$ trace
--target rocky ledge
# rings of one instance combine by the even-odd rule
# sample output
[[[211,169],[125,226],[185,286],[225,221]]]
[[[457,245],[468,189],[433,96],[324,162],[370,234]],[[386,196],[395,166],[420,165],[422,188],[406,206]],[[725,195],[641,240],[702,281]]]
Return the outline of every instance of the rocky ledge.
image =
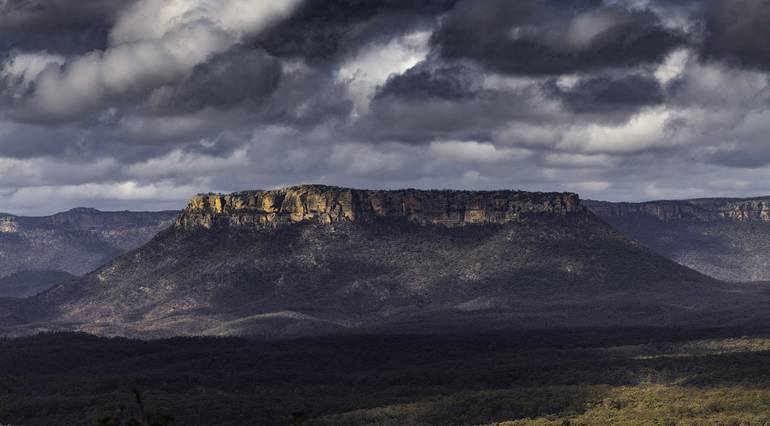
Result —
[[[175,211],[145,212],[122,211],[106,212],[90,208],[76,208],[68,211],[59,213],[49,216],[37,216],[33,217],[17,216],[0,213],[0,233],[15,233],[27,230],[52,230],[83,231],[103,231],[130,230],[140,228],[164,228],[170,225],[179,212]]]
[[[178,217],[175,224],[178,229],[197,229],[221,226],[238,227],[273,227],[305,221],[313,221],[328,224],[345,221],[368,221],[381,217],[404,218],[415,223],[450,226],[462,226],[467,224],[502,223],[517,221],[529,215],[542,215],[561,216],[584,211],[578,196],[572,193],[538,193],[506,190],[496,191],[416,190],[364,190],[318,185],[303,185],[273,190],[239,192],[230,194],[201,194],[194,197]]]
[[[18,227],[17,226],[14,216],[0,214],[0,233],[13,233],[17,232]]]
[[[584,204],[597,215],[605,219],[639,217],[645,217],[657,219],[665,222],[682,221],[707,222],[724,220],[746,222],[751,221],[770,222],[770,196],[761,198],[739,199],[718,198],[686,200],[662,201],[655,201],[639,203],[631,203],[621,202],[617,203],[586,200]]]

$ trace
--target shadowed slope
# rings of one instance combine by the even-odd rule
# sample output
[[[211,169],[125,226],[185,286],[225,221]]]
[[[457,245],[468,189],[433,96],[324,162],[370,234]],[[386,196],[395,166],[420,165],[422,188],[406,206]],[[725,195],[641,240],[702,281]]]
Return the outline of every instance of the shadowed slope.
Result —
[[[567,209],[553,208],[565,195],[495,192],[388,191],[385,195],[423,200],[410,214],[361,215],[363,203],[352,204],[354,215],[345,219],[345,204],[328,203],[323,208],[312,200],[328,195],[340,200],[347,189],[312,186],[286,189],[280,205],[296,206],[286,221],[264,222],[247,217],[265,205],[225,208],[193,202],[179,217],[176,225],[143,246],[79,280],[64,284],[32,299],[19,314],[28,322],[105,334],[154,335],[191,334],[250,334],[276,336],[368,329],[391,331],[455,332],[473,328],[523,328],[564,326],[707,323],[714,325],[741,319],[731,312],[752,300],[740,287],[729,287],[663,258],[616,233],[577,203]],[[426,223],[425,217],[435,218],[438,212],[424,207],[459,197],[464,203],[443,203],[445,216],[462,218],[469,205],[478,206],[475,218],[505,217],[498,221]],[[338,206],[339,220],[324,220],[330,206]],[[200,222],[185,221],[191,216]]]
[[[734,281],[770,281],[770,197],[745,199],[707,199],[664,201],[654,201],[642,203],[616,203],[592,201],[585,201],[585,205],[620,232],[641,242],[655,251],[679,263],[719,279]]]
[[[161,230],[171,225],[178,212],[106,212],[85,208],[80,208],[44,217],[30,217],[14,216],[0,213],[0,278],[19,272],[30,271],[59,271],[74,275],[82,275],[89,272],[113,258],[145,243]]]
[[[20,271],[4,277],[0,277],[0,297],[19,298],[28,297],[41,292],[50,288],[57,284],[73,278],[74,276],[62,271]]]

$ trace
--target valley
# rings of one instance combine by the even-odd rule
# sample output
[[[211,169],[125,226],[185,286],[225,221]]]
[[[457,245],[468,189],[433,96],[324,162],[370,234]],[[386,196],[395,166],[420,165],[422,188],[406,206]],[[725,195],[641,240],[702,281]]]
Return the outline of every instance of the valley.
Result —
[[[48,334],[3,341],[0,347],[0,364],[15,366],[0,372],[0,414],[5,423],[35,425],[66,424],[111,424],[144,418],[153,424],[218,425],[262,424],[279,425],[464,425],[725,424],[762,424],[770,421],[770,375],[765,367],[770,360],[770,332],[763,328],[721,328],[716,329],[614,328],[536,330],[487,334],[474,333],[450,336],[364,335],[270,341],[230,338],[180,338],[145,341],[74,334]],[[142,409],[137,404],[134,391],[141,395]]]
[[[707,199],[655,201],[640,203],[615,203],[586,200],[585,205],[595,214],[625,235],[640,242],[654,251],[683,265],[720,280],[749,282],[770,280],[770,197],[742,199]]]
[[[277,0],[0,0],[0,426],[741,426],[770,424],[770,0]]]
[[[172,211],[158,212],[106,212],[85,208],[79,208],[49,216],[29,217],[0,213],[0,297],[28,297],[69,279],[86,274],[106,262],[149,241],[154,235],[170,225],[177,213]]]
[[[701,262],[692,269],[661,238],[674,239],[693,258],[709,260],[708,249],[733,257],[721,244],[698,244],[680,237],[698,226],[743,242],[742,225],[764,229],[764,217],[750,208],[736,217],[680,207],[640,207],[581,201],[577,194],[510,191],[374,191],[305,184],[276,190],[195,195],[184,210],[150,227],[116,225],[126,234],[149,239],[82,276],[56,271],[19,271],[0,281],[6,294],[0,300],[0,365],[14,365],[0,372],[0,420],[14,424],[118,424],[135,421],[158,425],[185,424],[423,425],[716,424],[770,421],[770,378],[762,366],[770,361],[769,286],[761,282],[734,282],[717,280]],[[103,222],[72,225],[92,236],[115,233],[115,225]],[[36,287],[51,276],[52,288]],[[19,231],[5,222],[7,235]],[[149,215],[132,225],[158,219]]]
[[[107,336],[162,337],[193,335],[279,337],[376,332],[453,333],[464,329],[489,330],[607,326],[706,326],[746,324],[766,320],[764,287],[726,284],[676,264],[616,232],[581,205],[577,195],[558,193],[443,191],[369,191],[314,185],[275,190],[194,197],[172,226],[145,245],[85,275],[24,301],[0,318],[6,333],[25,334],[48,330],[81,331]]]

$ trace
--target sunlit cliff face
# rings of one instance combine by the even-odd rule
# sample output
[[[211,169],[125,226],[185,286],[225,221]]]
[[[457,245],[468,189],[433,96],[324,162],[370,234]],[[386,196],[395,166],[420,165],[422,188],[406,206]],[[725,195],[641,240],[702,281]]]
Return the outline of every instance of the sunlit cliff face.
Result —
[[[415,223],[459,226],[470,224],[515,222],[530,214],[561,215],[584,212],[577,195],[569,193],[530,193],[515,191],[491,191],[487,192],[398,190],[390,191],[364,190],[314,185],[305,185],[274,190],[245,192],[226,195],[212,194],[195,196],[177,219],[177,228],[209,228],[216,225],[239,226],[279,226],[295,222],[312,221],[328,224],[343,221],[368,221],[380,217],[403,218]]]
[[[17,230],[17,226],[13,218],[14,217],[0,217],[0,233],[15,233]]]

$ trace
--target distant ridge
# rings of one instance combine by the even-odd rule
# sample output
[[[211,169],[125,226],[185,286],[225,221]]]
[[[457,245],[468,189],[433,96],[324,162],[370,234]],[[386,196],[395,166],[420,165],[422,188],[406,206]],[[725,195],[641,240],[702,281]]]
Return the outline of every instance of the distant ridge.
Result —
[[[173,211],[155,212],[105,212],[90,208],[77,208],[48,216],[31,217],[0,214],[0,280],[3,284],[0,297],[28,295],[56,284],[58,280],[74,275],[83,275],[119,255],[144,244],[160,231],[171,225],[178,212]]]
[[[584,201],[584,205],[620,232],[641,242],[653,250],[679,263],[719,279],[733,281],[770,281],[770,196],[745,198],[709,198],[686,200],[667,200],[636,203],[622,202]]]
[[[86,207],[80,207],[46,216],[23,216],[5,215],[23,229],[64,227],[71,230],[95,230],[119,228],[133,228],[157,225],[159,219],[167,221],[177,215],[179,211],[160,211],[156,212],[134,211],[103,211]]]
[[[210,194],[194,197],[172,226],[139,248],[78,279],[63,283],[5,312],[7,333],[20,333],[54,329],[79,330],[97,334],[154,337],[181,335],[250,335],[272,337],[376,331],[391,333],[417,332],[448,333],[494,329],[642,325],[667,326],[680,325],[721,326],[766,318],[764,304],[769,298],[755,287],[738,287],[719,282],[662,257],[619,234],[585,208],[575,194],[510,191],[373,191],[312,185],[265,191],[249,191],[226,195]]]
[[[683,200],[665,200],[634,203],[630,202],[611,202],[587,200],[583,203],[596,214],[604,218],[634,217],[638,218],[647,217],[667,222],[679,220],[707,222],[721,220],[770,222],[770,196],[766,197],[740,198],[707,198]]]

